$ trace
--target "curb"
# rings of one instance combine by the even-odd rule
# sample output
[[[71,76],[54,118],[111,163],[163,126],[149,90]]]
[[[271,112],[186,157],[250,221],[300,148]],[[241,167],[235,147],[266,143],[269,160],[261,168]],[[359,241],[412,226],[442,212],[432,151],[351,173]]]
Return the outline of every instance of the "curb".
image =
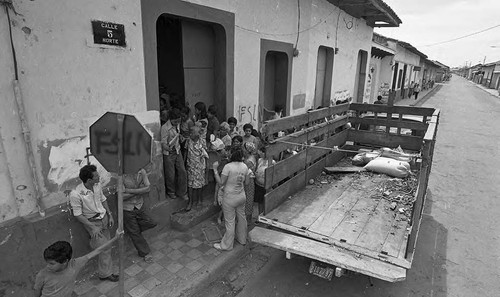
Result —
[[[468,80],[469,82],[479,89],[483,90],[485,92],[490,95],[495,97],[500,98],[500,90],[498,95],[493,94],[489,92],[483,87],[478,84]]]
[[[420,99],[415,102],[414,104],[410,104],[410,106],[420,106],[426,102],[430,97],[436,93],[441,89],[443,85],[441,84],[439,84],[430,91]]]
[[[150,291],[150,293],[145,296],[152,297],[181,297],[190,296],[197,291],[208,285],[215,280],[228,269],[232,268],[232,263],[235,263],[237,259],[241,258],[250,252],[250,249],[240,245],[236,244],[232,251],[228,252],[222,252],[221,256],[215,261],[211,263],[206,267],[193,275],[191,275],[189,279],[183,279],[175,278],[166,283],[159,286]]]

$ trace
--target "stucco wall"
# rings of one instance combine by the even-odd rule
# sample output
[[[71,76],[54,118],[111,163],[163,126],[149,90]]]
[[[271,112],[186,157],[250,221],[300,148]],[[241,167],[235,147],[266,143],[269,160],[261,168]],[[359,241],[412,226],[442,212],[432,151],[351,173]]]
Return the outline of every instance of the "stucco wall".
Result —
[[[16,50],[19,69],[19,81],[34,153],[44,209],[66,201],[63,191],[74,184],[79,165],[84,159],[89,125],[107,110],[128,113],[144,112],[146,108],[140,3],[135,1],[125,3],[119,0],[74,2],[21,0],[13,3],[19,15],[11,14],[14,45]],[[28,192],[32,198],[35,194],[29,184],[29,172],[26,168],[26,154],[23,150],[22,141],[13,142],[11,138],[21,139],[12,86],[14,76],[5,11],[0,11],[0,48],[2,52],[0,59],[0,89],[10,116],[1,120],[3,146],[7,148],[15,147],[20,153],[11,153],[8,159],[11,164],[24,164],[23,168],[12,168],[10,175],[25,177]],[[98,20],[124,24],[127,46],[123,48],[100,47],[93,44],[91,20]],[[20,204],[18,199],[18,215],[24,216],[37,211],[33,199],[25,199]],[[11,195],[1,195],[0,205],[12,204]],[[0,176],[0,186],[15,189],[18,185],[8,186],[1,177],[2,172]],[[0,156],[0,167],[5,162]]]

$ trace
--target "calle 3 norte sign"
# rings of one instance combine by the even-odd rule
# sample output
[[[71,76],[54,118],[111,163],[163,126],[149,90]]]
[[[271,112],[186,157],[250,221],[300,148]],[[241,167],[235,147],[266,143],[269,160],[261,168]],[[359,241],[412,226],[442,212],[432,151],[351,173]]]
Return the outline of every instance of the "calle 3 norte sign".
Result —
[[[91,21],[93,33],[94,43],[97,44],[111,45],[114,46],[126,47],[124,25],[114,23],[99,21],[93,20],[95,21]]]

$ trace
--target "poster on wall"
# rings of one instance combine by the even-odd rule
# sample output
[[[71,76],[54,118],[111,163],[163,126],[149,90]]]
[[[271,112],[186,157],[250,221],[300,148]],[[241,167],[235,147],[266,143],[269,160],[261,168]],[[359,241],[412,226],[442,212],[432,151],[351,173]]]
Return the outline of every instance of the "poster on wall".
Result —
[[[92,25],[93,38],[95,44],[100,44],[113,46],[126,47],[125,37],[124,26],[123,24],[119,24],[108,22],[94,20],[91,21]]]
[[[383,82],[380,87],[379,92],[383,99],[387,99],[389,98],[389,94],[390,88],[389,83]]]

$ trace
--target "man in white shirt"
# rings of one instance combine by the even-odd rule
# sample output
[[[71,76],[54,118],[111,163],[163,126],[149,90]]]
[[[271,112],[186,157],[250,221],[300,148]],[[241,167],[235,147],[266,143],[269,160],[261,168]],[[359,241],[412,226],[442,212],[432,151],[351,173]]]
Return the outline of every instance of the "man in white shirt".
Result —
[[[95,165],[86,165],[80,169],[79,176],[83,183],[79,185],[70,193],[70,203],[73,210],[73,214],[78,221],[82,223],[84,227],[90,235],[90,245],[93,250],[107,243],[110,239],[110,228],[114,225],[114,221],[110,211],[106,200],[106,196],[102,193],[102,188],[99,182],[99,175]],[[108,280],[114,282],[119,281],[119,276],[112,273],[113,266],[111,254],[111,250],[109,249],[102,252],[98,258],[98,273],[100,280]]]

